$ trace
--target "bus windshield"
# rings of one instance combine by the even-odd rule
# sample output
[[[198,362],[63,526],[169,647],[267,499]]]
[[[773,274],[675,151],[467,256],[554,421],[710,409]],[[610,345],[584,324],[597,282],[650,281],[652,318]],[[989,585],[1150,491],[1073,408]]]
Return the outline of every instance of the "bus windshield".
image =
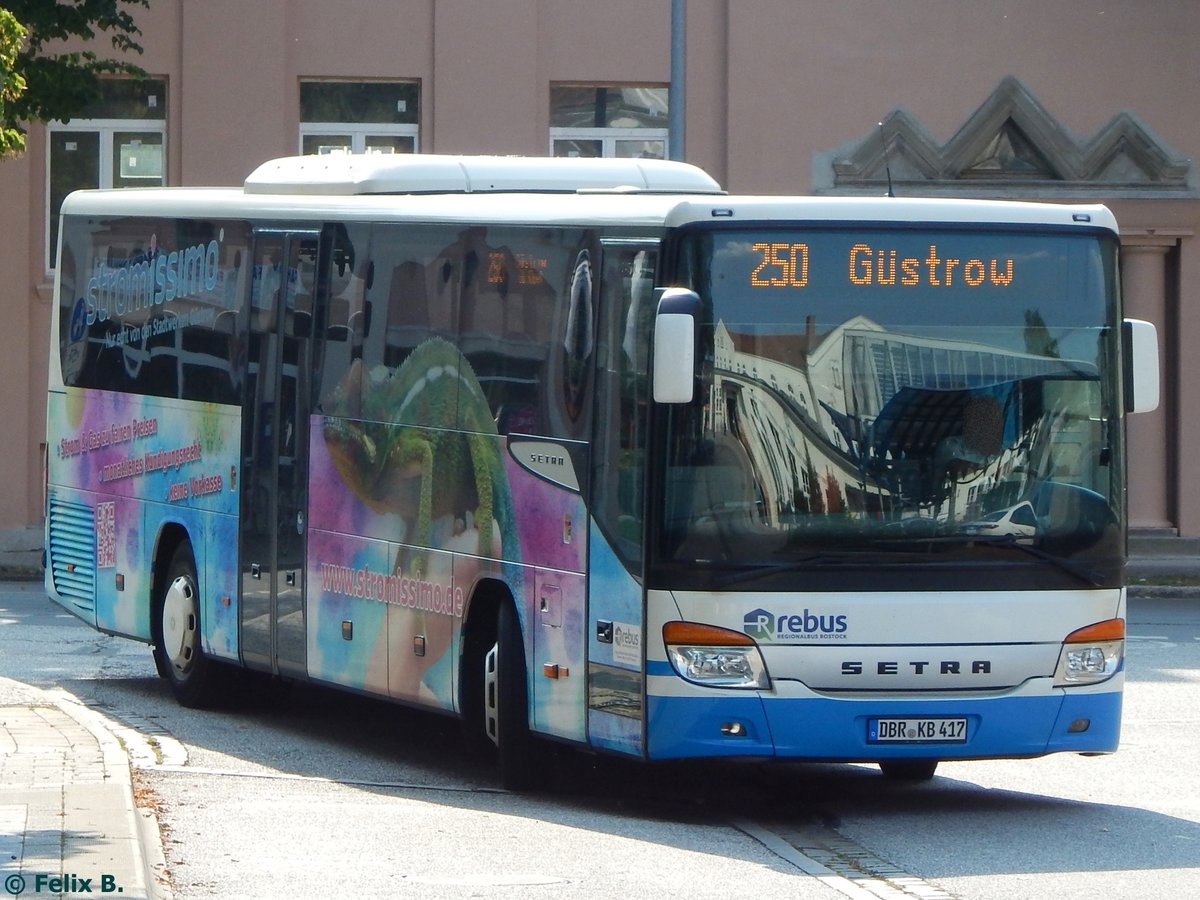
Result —
[[[663,464],[657,559],[683,570],[733,575],[878,558],[946,564],[1011,558],[1015,560],[1118,559],[1122,496],[1118,398],[1116,252],[1111,236],[1050,231],[878,228],[695,230],[680,239],[678,283],[697,291],[704,311],[702,388],[696,403],[662,410]]]

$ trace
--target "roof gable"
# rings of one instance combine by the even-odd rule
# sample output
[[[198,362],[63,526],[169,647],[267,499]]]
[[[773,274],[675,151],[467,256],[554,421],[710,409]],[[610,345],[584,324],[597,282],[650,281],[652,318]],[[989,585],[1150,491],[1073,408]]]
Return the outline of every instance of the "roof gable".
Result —
[[[906,193],[1046,197],[1090,195],[1152,197],[1190,197],[1199,195],[1192,160],[1180,156],[1163,143],[1131,112],[1120,112],[1094,137],[1082,140],[1063,126],[1017,78],[1005,77],[996,89],[945,144],[938,141],[913,114],[896,109],[865,137],[818,157],[814,165],[814,188],[817,193],[878,193],[899,187]]]

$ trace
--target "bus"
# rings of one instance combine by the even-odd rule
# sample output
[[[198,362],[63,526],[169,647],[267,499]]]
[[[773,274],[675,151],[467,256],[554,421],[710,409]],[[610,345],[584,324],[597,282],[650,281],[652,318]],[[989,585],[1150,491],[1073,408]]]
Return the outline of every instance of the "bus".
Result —
[[[469,735],[494,749],[503,785],[536,787],[551,743],[647,761],[707,758],[867,762],[891,779],[928,780],[940,761],[1114,752],[1119,740],[1125,638],[1126,416],[1159,402],[1154,326],[1122,317],[1116,220],[1104,206],[937,199],[732,196],[690,164],[642,160],[348,155],[286,158],[261,165],[239,189],[159,188],[75,192],[63,202],[51,339],[47,417],[46,588],[53,599],[100,631],[145,642],[176,700],[191,707],[219,705],[239,692],[238,669],[345,689],[460,717]]]

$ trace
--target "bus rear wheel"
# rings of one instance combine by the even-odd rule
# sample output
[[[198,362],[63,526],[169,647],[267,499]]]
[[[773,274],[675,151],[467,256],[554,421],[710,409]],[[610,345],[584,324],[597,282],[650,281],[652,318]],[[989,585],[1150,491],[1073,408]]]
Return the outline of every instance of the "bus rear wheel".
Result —
[[[539,743],[530,731],[527,670],[520,626],[516,611],[511,603],[503,603],[498,614],[496,642],[485,657],[485,675],[484,679],[486,728],[488,736],[497,747],[501,782],[507,790],[528,791],[536,786],[539,776],[546,777],[542,769]]]
[[[201,708],[215,704],[222,697],[221,684],[222,666],[209,658],[203,651],[202,640],[199,585],[193,556],[189,543],[183,542],[174,551],[156,601],[154,653],[156,667],[166,678],[177,701],[186,707]]]

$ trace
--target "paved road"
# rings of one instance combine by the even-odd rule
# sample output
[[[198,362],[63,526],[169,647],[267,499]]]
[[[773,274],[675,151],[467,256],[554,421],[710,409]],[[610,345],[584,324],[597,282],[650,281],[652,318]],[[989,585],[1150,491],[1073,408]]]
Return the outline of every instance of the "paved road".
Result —
[[[0,588],[0,674],[48,687],[61,686],[150,738],[129,738],[145,765],[138,778],[158,802],[177,897],[407,895],[411,896],[698,897],[925,897],[994,898],[1200,896],[1200,608],[1191,601],[1139,599],[1131,606],[1130,675],[1122,750],[1112,757],[1059,756],[1029,761],[946,764],[930,785],[905,789],[884,784],[871,766],[624,766],[572,754],[557,764],[558,791],[542,797],[519,797],[498,791],[490,763],[468,755],[454,722],[324,690],[250,687],[236,709],[213,713],[187,711],[172,704],[143,646],[97,634],[61,615],[33,589]]]

